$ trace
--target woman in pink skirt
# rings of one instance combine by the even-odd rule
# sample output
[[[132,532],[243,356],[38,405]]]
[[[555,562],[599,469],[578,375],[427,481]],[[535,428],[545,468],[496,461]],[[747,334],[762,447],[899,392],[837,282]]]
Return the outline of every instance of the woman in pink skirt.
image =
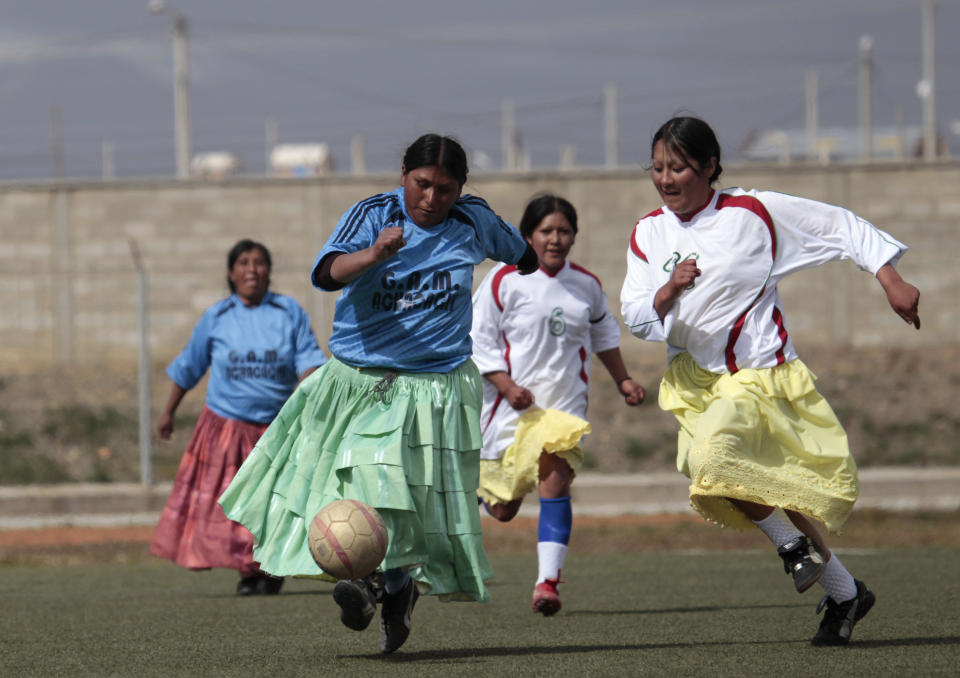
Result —
[[[195,327],[187,346],[165,371],[174,383],[157,428],[160,439],[170,439],[174,426],[174,414],[185,394],[210,370],[205,404],[176,475],[175,482],[154,534],[150,552],[189,569],[229,568],[239,570],[238,595],[277,594],[284,579],[267,576],[253,559],[253,537],[245,527],[228,519],[216,501],[300,380],[326,361],[311,328],[309,316],[295,300],[269,291],[271,257],[265,246],[251,240],[240,240],[227,255],[227,279],[232,294],[207,309]]]

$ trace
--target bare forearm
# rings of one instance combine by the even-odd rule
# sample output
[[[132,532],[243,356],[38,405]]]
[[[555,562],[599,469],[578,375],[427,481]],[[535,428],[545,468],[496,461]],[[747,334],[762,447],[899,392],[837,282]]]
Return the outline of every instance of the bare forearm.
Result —
[[[677,298],[672,296],[666,284],[655,293],[653,306],[658,315],[659,319],[662,321],[672,308]]]
[[[630,377],[624,362],[619,347],[596,353],[598,357],[604,365],[616,384],[618,390],[624,397],[627,404],[633,406],[641,404],[645,398],[645,391],[641,385]]]
[[[172,385],[164,411],[167,414],[171,416],[174,414],[186,393],[187,393],[187,389],[185,389],[174,382]]]
[[[520,410],[528,408],[533,404],[535,399],[533,393],[517,384],[513,380],[505,371],[497,371],[484,374],[483,376],[495,386],[502,397],[515,409]]]
[[[614,382],[618,384],[630,376],[629,375],[622,358],[619,348],[615,348],[604,351],[597,352],[597,356],[604,365]]]
[[[346,284],[357,278],[378,262],[374,248],[370,247],[351,253],[338,255],[330,264],[330,276],[339,283]]]
[[[500,394],[505,394],[512,388],[517,386],[510,376],[504,371],[485,373],[483,376],[494,385]]]
[[[885,291],[889,303],[894,312],[906,322],[914,325],[918,330],[920,327],[920,319],[918,309],[920,293],[918,289],[904,280],[892,265],[888,263],[881,267],[876,274],[877,279]]]

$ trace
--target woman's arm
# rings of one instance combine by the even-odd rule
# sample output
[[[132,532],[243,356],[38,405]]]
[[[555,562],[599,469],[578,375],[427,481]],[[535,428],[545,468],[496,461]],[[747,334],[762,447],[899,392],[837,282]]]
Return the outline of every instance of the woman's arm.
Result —
[[[918,312],[918,306],[920,293],[918,289],[905,281],[891,264],[887,263],[878,270],[876,276],[881,285],[886,293],[888,301],[895,312],[907,323],[912,323],[918,330],[920,327],[920,320]]]
[[[403,227],[394,226],[383,229],[372,246],[355,252],[340,254],[331,260],[329,272],[331,277],[337,282],[343,284],[351,282],[371,267],[391,257],[406,244],[403,235]]]
[[[488,379],[497,389],[500,394],[506,399],[510,406],[517,410],[525,409],[531,406],[534,402],[534,396],[530,391],[516,384],[506,372],[500,371],[483,374],[484,378]]]
[[[157,432],[159,437],[164,440],[168,440],[171,436],[174,429],[174,415],[187,390],[173,381],[166,405],[157,425]]]
[[[661,321],[671,309],[676,301],[682,294],[701,273],[694,258],[678,263],[671,274],[670,280],[657,291],[654,298],[654,307]]]
[[[645,397],[645,391],[643,387],[629,376],[619,348],[614,348],[596,353],[597,356],[605,366],[610,375],[617,385],[619,391],[624,397],[627,404],[633,406],[641,404]]]

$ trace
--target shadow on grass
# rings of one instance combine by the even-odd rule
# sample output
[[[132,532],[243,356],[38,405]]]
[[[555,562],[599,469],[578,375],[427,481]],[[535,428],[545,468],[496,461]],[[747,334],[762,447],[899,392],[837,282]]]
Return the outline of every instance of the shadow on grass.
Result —
[[[947,637],[929,637],[907,638],[854,642],[849,646],[864,649],[876,648],[897,647],[924,646],[931,645],[960,645],[960,637],[956,636],[949,636]]]
[[[565,612],[565,616],[596,616],[641,615],[687,613],[714,612],[737,609],[780,609],[787,608],[810,607],[803,603],[794,603],[790,604],[735,605],[727,606],[706,606],[671,608],[629,610],[574,610]]]
[[[632,651],[673,649],[692,649],[700,647],[744,645],[788,644],[801,641],[764,640],[747,642],[741,641],[707,642],[703,643],[687,642],[632,644],[575,645],[560,646],[556,645],[543,646],[505,647],[485,647],[413,652],[400,652],[388,655],[372,654],[338,655],[344,659],[376,659],[402,663],[421,661],[439,661],[461,660],[474,658],[524,656],[539,654],[555,655],[560,654],[580,654],[601,652]]]
[[[446,661],[546,654],[580,654],[602,652],[683,649],[745,645],[761,646],[766,645],[806,645],[810,643],[807,639],[790,640],[773,639],[749,641],[679,642],[669,643],[581,645],[555,646],[494,647],[423,651],[406,653],[401,651],[395,654],[361,654],[339,655],[342,659],[366,659],[404,663],[431,661]],[[949,645],[960,644],[960,636],[909,638],[872,641],[853,642],[847,649],[869,649],[904,646]]]

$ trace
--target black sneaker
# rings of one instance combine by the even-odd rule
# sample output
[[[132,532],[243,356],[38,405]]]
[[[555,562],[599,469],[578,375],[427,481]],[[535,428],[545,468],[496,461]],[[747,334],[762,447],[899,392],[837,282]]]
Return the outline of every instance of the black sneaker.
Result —
[[[260,575],[253,575],[241,579],[237,585],[236,592],[238,596],[249,596],[258,594],[260,582],[262,578]]]
[[[257,585],[257,592],[266,595],[275,595],[279,593],[284,582],[284,578],[265,575],[260,578],[260,580]]]
[[[411,577],[404,589],[393,595],[384,592],[381,615],[381,631],[379,648],[382,653],[391,653],[400,648],[405,642],[410,633],[412,611],[419,595],[415,582]]]
[[[333,599],[341,608],[341,620],[344,625],[353,630],[362,631],[368,627],[376,612],[376,595],[368,579],[339,580],[334,588]]]
[[[803,593],[819,580],[826,568],[826,563],[817,549],[809,541],[805,536],[798,536],[776,550],[784,563],[785,572],[792,575],[797,593]]]
[[[858,595],[851,599],[838,604],[827,595],[822,599],[817,609],[817,615],[826,607],[826,611],[817,632],[810,643],[815,646],[825,646],[848,645],[854,625],[868,613],[874,604],[876,599],[874,594],[859,580],[855,580]]]

